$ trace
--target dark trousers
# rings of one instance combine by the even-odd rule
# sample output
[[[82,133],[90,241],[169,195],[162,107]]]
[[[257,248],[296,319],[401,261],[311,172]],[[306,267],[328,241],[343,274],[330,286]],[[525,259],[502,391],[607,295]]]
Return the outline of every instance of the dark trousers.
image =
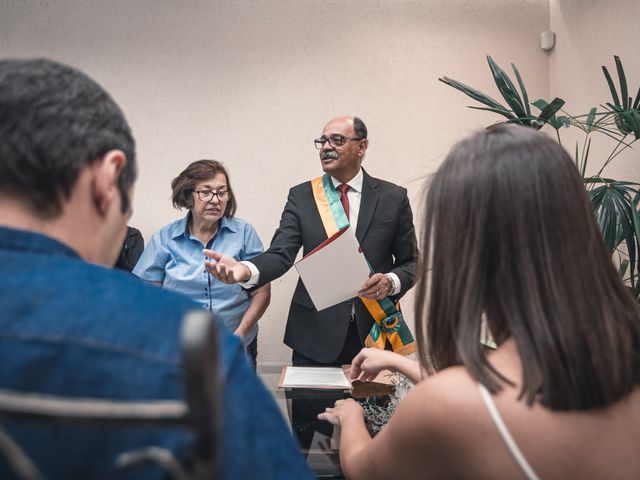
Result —
[[[355,321],[350,321],[347,333],[343,347],[338,357],[335,361],[328,363],[320,363],[302,355],[295,351],[292,352],[292,366],[323,366],[325,367],[340,366],[350,364],[355,356],[359,353],[363,346],[360,340]]]
[[[246,347],[246,352],[251,364],[253,368],[255,372],[257,368],[257,349],[258,337],[256,336],[252,342]]]
[[[291,393],[291,411],[292,427],[303,449],[309,449],[315,434],[318,433],[331,438],[333,431],[333,426],[327,422],[318,420],[316,416],[328,407],[332,407],[338,399],[346,398],[343,391],[327,391],[322,393],[322,398],[294,398],[295,392]],[[293,351],[292,356],[292,366],[333,366],[338,367],[346,364],[350,364],[362,347],[359,337],[355,321],[351,321],[349,327],[343,348],[337,359],[333,362],[326,364],[317,362]]]

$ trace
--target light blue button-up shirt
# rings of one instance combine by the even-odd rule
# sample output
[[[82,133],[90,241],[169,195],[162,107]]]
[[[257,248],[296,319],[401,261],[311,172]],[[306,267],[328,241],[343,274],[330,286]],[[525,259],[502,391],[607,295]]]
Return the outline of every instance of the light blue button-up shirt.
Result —
[[[205,257],[202,251],[205,247],[233,257],[237,260],[248,260],[263,252],[263,245],[253,227],[245,221],[238,218],[223,217],[220,221],[218,230],[207,246],[188,231],[189,214],[183,218],[163,227],[152,236],[132,273],[145,281],[161,283],[163,287],[185,295],[208,310],[232,332],[237,328],[252,299],[239,285],[225,284],[206,272],[204,268]],[[244,338],[245,345],[251,343],[258,333],[258,326],[256,323]]]

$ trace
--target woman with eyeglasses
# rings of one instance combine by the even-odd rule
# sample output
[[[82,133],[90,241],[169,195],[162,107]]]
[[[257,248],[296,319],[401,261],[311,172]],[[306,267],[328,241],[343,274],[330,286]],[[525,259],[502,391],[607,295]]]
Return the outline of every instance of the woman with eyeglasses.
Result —
[[[383,363],[408,373],[419,381],[399,403],[388,424],[372,440],[365,426],[362,407],[352,399],[340,400],[319,417],[341,427],[339,460],[348,479],[418,478],[529,479],[639,479],[640,473],[640,312],[630,289],[622,283],[600,233],[582,179],[568,154],[559,144],[542,133],[523,127],[498,126],[474,135],[454,147],[429,183],[422,239],[423,273],[416,299],[416,323],[421,366],[399,363],[392,355],[357,358],[357,370],[365,380]],[[498,346],[488,355],[480,341],[484,317]]]
[[[162,228],[153,235],[132,273],[146,281],[152,282],[185,295],[213,313],[214,317],[242,339],[256,368],[258,321],[268,307],[270,300],[270,285],[266,285],[251,292],[244,291],[239,285],[227,285],[208,274],[204,267],[205,257],[202,249],[210,249],[223,252],[239,260],[248,260],[263,252],[263,246],[254,228],[244,220],[234,217],[237,205],[227,171],[220,162],[213,160],[199,160],[192,163],[172,181],[172,200],[175,208],[189,210],[186,216]]]

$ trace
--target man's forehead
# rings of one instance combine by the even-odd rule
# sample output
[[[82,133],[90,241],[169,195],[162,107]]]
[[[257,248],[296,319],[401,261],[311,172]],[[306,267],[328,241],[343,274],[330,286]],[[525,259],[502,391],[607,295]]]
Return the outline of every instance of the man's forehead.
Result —
[[[351,118],[337,118],[332,120],[327,124],[323,130],[323,135],[328,136],[332,134],[341,134],[347,136],[353,136],[355,132],[354,130],[353,121]]]

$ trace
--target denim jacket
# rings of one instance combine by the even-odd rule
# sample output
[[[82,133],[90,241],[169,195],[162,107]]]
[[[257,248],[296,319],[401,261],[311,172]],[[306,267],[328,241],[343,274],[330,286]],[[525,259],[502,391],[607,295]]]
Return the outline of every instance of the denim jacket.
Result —
[[[0,227],[0,388],[73,396],[101,397],[115,399],[177,399],[183,397],[179,345],[180,318],[195,305],[178,295],[147,284],[126,273],[87,263],[68,247],[51,238],[30,232]],[[247,364],[241,345],[236,338],[220,328],[220,342],[223,386],[222,478],[311,478],[309,471],[274,401]],[[49,479],[165,478],[166,474],[156,467],[146,465],[122,472],[114,470],[113,459],[121,452],[149,445],[169,448],[181,459],[188,460],[193,440],[188,432],[173,428],[123,428],[103,429],[47,427],[32,424],[4,422],[4,426]],[[0,478],[10,478],[4,459],[0,459]]]

